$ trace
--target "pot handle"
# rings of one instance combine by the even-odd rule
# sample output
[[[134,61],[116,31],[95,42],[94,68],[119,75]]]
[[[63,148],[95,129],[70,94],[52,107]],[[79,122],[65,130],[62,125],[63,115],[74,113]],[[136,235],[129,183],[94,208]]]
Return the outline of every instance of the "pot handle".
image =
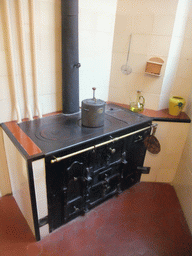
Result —
[[[142,96],[140,96],[139,99],[139,104],[142,105],[140,106],[144,108],[145,100],[146,99]]]
[[[89,109],[82,108],[84,109],[82,110],[89,112]]]
[[[96,87],[94,87],[92,88],[93,92],[93,99],[96,103],[95,93]]]

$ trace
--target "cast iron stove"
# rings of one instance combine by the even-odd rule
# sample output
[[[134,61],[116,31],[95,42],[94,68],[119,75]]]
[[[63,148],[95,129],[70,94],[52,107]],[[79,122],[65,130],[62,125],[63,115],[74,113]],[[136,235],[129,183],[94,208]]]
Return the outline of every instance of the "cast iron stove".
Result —
[[[150,121],[151,119],[142,115],[134,113],[128,110],[123,109],[112,104],[108,104],[106,108],[104,126],[96,128],[89,128],[81,126],[81,113],[71,115],[67,115],[61,114],[45,117],[43,118],[25,122],[19,124],[20,128],[29,136],[42,151],[45,155],[54,153],[60,150],[69,148],[87,141],[93,140],[102,136],[110,134],[111,132],[118,131],[128,128],[134,127],[143,123]]]
[[[150,135],[152,119],[132,112],[112,104],[106,106],[104,126],[96,128],[89,128],[81,126],[81,114],[66,115],[62,114],[54,115],[31,121],[27,121],[19,124],[20,128],[25,132],[42,151],[45,159],[46,184],[48,205],[48,216],[39,221],[40,226],[49,223],[49,233],[67,222],[88,211],[92,208],[106,200],[112,196],[119,193],[140,181],[141,173],[149,173],[149,167],[143,167],[146,150],[143,142],[146,136]]]

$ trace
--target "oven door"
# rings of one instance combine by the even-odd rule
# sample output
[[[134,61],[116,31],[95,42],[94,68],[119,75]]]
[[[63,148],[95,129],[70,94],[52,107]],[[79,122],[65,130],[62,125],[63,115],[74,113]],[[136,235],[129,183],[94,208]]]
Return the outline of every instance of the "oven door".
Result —
[[[48,218],[49,222],[50,232],[72,219],[76,217],[85,211],[86,194],[86,190],[87,182],[85,178],[87,175],[88,163],[90,158],[89,156],[90,152],[86,152],[69,158],[53,164],[50,164],[50,159],[46,167],[46,180],[47,184],[48,206]]]
[[[66,170],[65,172],[64,183],[65,184],[64,189],[64,222],[66,222],[82,213],[84,208],[85,187],[84,177],[85,169],[85,164],[82,162],[78,161],[74,161]]]

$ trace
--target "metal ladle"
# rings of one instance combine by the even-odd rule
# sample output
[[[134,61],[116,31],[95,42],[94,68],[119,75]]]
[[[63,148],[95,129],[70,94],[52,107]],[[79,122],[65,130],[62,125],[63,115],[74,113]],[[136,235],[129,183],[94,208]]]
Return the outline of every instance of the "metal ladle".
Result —
[[[121,70],[123,74],[128,75],[132,72],[132,68],[128,65],[128,61],[129,57],[130,49],[131,44],[132,34],[130,34],[130,39],[129,43],[127,56],[127,60],[126,64],[121,66]]]

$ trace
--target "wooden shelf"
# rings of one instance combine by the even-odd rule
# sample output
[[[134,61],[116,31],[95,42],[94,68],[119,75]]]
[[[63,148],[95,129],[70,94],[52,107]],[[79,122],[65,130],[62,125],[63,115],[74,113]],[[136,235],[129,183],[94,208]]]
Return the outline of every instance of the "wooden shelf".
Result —
[[[173,116],[169,114],[169,112],[168,108],[166,109],[158,110],[144,109],[140,114],[150,117],[152,117],[154,121],[158,121],[175,122],[190,123],[191,121],[191,120],[188,115],[184,112],[181,112],[179,116]],[[108,103],[112,103],[127,109],[129,109],[129,105],[128,104],[124,104],[112,102],[106,102]]]

